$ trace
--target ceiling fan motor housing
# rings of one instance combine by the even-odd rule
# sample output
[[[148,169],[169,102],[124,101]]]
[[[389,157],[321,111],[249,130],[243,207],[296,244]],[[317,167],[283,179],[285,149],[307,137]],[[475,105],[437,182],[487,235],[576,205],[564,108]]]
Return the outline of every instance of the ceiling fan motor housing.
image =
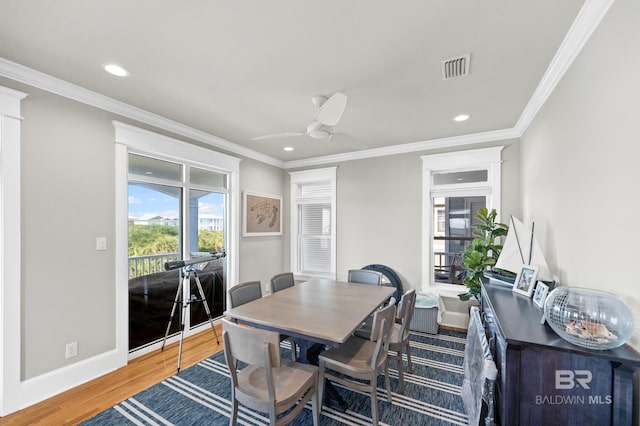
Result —
[[[330,137],[331,135],[331,131],[323,127],[324,126],[319,129],[308,132],[308,136],[315,139],[325,139]]]
[[[327,126],[322,125],[319,121],[314,121],[308,125],[306,133],[310,137],[316,139],[322,139],[327,138],[331,136],[331,128]]]

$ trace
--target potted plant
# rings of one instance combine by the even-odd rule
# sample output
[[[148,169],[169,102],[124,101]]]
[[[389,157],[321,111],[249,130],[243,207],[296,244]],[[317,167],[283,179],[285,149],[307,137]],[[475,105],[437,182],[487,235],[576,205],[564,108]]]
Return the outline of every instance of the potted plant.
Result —
[[[466,301],[472,298],[478,299],[481,291],[481,284],[487,280],[484,275],[484,272],[492,268],[496,263],[503,246],[499,243],[498,238],[507,234],[508,228],[506,224],[496,222],[497,211],[493,209],[489,212],[487,208],[480,208],[476,217],[478,223],[473,226],[474,229],[472,234],[475,238],[465,249],[463,253],[463,264],[465,271],[464,283],[468,289],[467,293],[458,294],[460,300]]]

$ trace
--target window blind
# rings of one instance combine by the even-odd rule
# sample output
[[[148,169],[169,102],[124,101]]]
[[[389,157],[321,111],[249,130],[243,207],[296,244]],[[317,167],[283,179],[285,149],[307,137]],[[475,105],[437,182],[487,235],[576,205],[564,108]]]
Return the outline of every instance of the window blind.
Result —
[[[325,273],[331,271],[331,205],[327,203],[320,203],[316,204],[307,203],[299,205],[300,217],[300,231],[299,236],[300,242],[299,246],[300,252],[300,270],[304,272],[318,272]]]

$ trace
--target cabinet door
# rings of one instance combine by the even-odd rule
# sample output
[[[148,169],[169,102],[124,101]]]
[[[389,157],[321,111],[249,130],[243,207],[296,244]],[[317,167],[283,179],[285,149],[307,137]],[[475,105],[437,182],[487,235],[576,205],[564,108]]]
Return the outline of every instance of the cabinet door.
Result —
[[[519,357],[519,352],[512,350],[498,328],[492,311],[488,309],[483,312],[486,327],[489,335],[491,350],[498,373],[495,383],[495,401],[498,423],[503,425],[510,424],[517,424],[517,416],[518,394],[517,390],[519,386],[519,369],[517,368]],[[509,356],[510,361],[506,362]]]
[[[566,352],[556,351],[538,347],[526,347],[521,350],[519,416],[521,425],[608,425],[612,424],[613,384],[613,373],[611,363],[603,359]]]

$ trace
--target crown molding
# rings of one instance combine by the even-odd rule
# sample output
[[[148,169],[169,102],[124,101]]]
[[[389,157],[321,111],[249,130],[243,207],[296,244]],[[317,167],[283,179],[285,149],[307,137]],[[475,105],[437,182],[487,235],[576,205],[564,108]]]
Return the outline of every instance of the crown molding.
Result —
[[[520,117],[514,128],[520,135],[524,133],[566,72],[608,11],[615,0],[587,0],[581,9],[555,55]]]
[[[0,76],[68,98],[145,124],[185,137],[246,157],[281,168],[283,165],[283,161],[258,152],[202,131],[193,128],[145,110],[133,106],[71,83],[5,59],[0,57]]]
[[[455,147],[460,146],[473,145],[501,140],[519,138],[521,135],[514,129],[500,130],[424,141],[351,152],[307,159],[293,160],[285,162],[283,168],[290,169],[328,164],[356,160],[409,153],[423,151],[429,151],[438,149]]]

